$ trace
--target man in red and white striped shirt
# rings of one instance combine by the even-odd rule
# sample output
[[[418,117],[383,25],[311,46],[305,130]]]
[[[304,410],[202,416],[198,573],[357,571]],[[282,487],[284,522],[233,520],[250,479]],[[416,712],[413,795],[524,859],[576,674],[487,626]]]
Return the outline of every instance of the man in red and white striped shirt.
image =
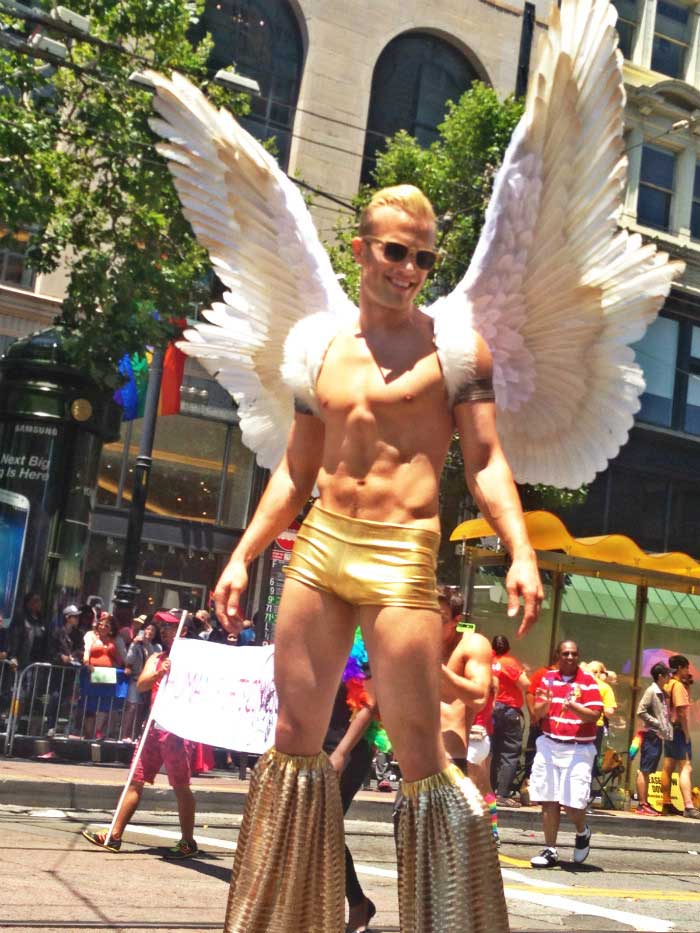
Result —
[[[541,801],[545,847],[540,854],[531,859],[532,866],[547,868],[558,864],[558,855],[556,845],[562,805],[576,828],[574,863],[583,863],[590,852],[590,830],[586,823],[585,814],[589,798],[592,770],[595,757],[596,723],[603,709],[603,703],[595,678],[579,667],[579,652],[576,642],[567,640],[560,643],[557,649],[557,666],[544,675],[540,686],[535,693],[534,716],[540,723],[542,734],[537,741],[529,788],[532,801]]]

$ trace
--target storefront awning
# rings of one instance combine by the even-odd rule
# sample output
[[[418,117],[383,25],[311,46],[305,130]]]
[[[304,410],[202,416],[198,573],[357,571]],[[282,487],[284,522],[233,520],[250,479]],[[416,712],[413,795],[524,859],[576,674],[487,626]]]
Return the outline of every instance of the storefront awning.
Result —
[[[536,551],[561,551],[573,557],[631,568],[640,571],[647,571],[700,579],[700,563],[688,555],[680,552],[649,554],[644,551],[629,537],[616,534],[579,538],[574,538],[560,519],[552,513],[545,511],[525,512],[525,520],[530,539]],[[474,519],[462,523],[455,528],[450,537],[450,541],[465,541],[492,536],[496,533],[485,519]]]

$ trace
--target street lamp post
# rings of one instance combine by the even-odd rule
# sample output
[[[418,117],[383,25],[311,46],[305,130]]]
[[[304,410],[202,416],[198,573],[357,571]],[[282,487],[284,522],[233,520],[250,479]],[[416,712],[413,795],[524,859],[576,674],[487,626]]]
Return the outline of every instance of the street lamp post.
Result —
[[[134,470],[134,479],[120,579],[115,591],[114,600],[115,609],[126,615],[132,614],[139,591],[136,580],[140,554],[142,533],[152,462],[152,454],[163,369],[164,350],[156,349],[153,354],[149,370],[149,377],[146,395],[139,450]]]

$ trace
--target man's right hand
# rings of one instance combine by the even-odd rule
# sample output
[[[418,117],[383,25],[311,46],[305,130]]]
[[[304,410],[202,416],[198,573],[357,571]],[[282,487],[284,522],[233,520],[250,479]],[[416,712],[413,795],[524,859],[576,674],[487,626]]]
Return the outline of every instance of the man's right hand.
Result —
[[[217,618],[225,631],[231,634],[238,634],[242,629],[244,620],[239,614],[239,608],[240,598],[248,583],[248,576],[245,564],[241,561],[232,558],[224,570],[218,582],[214,592],[215,610]]]

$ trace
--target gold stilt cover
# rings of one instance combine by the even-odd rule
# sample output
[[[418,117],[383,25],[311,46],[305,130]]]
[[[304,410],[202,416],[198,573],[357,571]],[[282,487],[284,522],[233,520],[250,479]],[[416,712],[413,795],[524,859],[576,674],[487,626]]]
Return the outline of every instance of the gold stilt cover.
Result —
[[[403,799],[399,807],[398,848],[400,933],[507,933],[509,925],[498,858],[486,806],[472,782],[453,765],[428,779],[402,784]]]
[[[282,754],[273,749],[262,757],[254,770],[234,860],[224,933],[340,933],[344,930],[344,847],[342,807],[337,776],[324,753],[310,757],[295,757]]]

